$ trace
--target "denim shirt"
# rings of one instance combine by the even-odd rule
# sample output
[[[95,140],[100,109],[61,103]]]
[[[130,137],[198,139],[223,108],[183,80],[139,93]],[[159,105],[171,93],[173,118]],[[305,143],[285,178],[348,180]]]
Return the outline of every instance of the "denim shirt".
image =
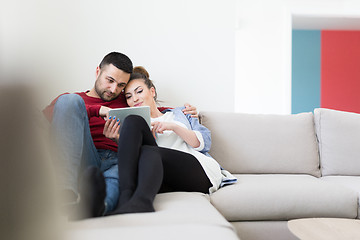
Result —
[[[173,112],[174,116],[174,120],[175,120],[184,124],[188,129],[200,132],[202,136],[204,141],[204,145],[201,149],[197,149],[197,150],[206,155],[210,157],[208,153],[211,147],[211,133],[209,129],[208,129],[204,126],[200,124],[198,118],[192,118],[190,114],[185,115],[182,111],[186,107],[176,107],[178,108],[164,110],[162,113],[169,112]]]

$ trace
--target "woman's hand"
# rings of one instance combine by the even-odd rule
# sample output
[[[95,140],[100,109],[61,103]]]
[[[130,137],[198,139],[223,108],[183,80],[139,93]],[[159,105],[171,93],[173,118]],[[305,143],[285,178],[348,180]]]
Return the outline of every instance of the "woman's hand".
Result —
[[[119,119],[116,119],[115,117],[111,119],[107,118],[104,127],[103,133],[105,136],[106,137],[112,140],[117,143],[118,143],[119,137],[120,124]]]
[[[169,130],[174,131],[174,129],[176,126],[176,124],[175,123],[167,122],[153,122],[151,123],[152,129],[153,134],[157,133],[161,133],[162,135],[163,131]]]
[[[152,122],[151,125],[153,127],[152,130],[155,140],[156,138],[156,133],[163,133],[163,131],[168,130],[174,131],[178,136],[182,138],[185,142],[191,146],[191,147],[196,148],[200,146],[200,143],[194,131],[193,131],[171,122]]]

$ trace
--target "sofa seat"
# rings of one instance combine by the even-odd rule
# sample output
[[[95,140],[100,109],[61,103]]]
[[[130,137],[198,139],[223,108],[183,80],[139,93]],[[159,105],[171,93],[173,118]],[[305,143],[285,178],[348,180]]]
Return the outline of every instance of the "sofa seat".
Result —
[[[209,200],[209,196],[201,193],[174,192],[170,193],[157,194],[154,203],[155,213],[124,214],[90,219],[68,223],[66,233],[65,239],[69,240],[88,239],[86,240],[98,239],[100,235],[102,240],[109,239],[201,239],[212,239],[217,240],[221,238],[230,240],[238,238],[233,226],[212,206]]]
[[[227,220],[232,222],[243,221],[263,221],[267,220],[274,221],[281,221],[299,218],[322,217],[356,218],[358,206],[358,193],[351,189],[335,184],[326,181],[322,181],[318,178],[310,175],[282,174],[263,174],[259,175],[247,174],[237,174],[238,181],[236,184],[222,188],[216,192],[211,197],[211,203],[224,215]]]
[[[70,240],[79,240],[83,239],[90,240],[119,240],[123,239],[140,240],[168,240],[170,239],[175,240],[209,239],[214,240],[223,239],[232,240],[239,239],[235,232],[228,229],[216,226],[187,224],[176,224],[174,225],[143,226],[123,227],[121,226],[109,228],[100,228],[88,229],[85,231],[82,229],[74,230],[66,234],[65,239]]]
[[[358,196],[359,205],[358,212],[358,216],[357,216],[360,220],[360,176],[325,176],[321,178],[322,180],[335,184],[339,184],[339,185],[347,187],[357,192]]]
[[[278,240],[300,240],[295,235],[290,232],[287,225],[288,221],[243,221],[239,222],[234,222],[232,223],[237,230],[239,236],[241,240],[273,240],[271,239]]]

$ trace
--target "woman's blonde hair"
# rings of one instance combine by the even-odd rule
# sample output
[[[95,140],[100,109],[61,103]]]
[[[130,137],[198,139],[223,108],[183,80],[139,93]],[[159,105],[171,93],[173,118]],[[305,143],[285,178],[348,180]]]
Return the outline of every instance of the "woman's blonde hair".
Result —
[[[149,88],[147,89],[151,89],[151,87],[153,87],[155,91],[155,94],[154,99],[157,104],[159,103],[157,99],[157,93],[155,85],[154,85],[152,80],[150,80],[148,71],[143,67],[141,66],[137,66],[133,68],[133,72],[130,77],[130,79],[128,82],[129,84],[132,80],[137,79],[142,79],[147,87]]]
[[[149,80],[149,74],[147,70],[142,66],[137,66],[133,68],[133,73],[140,73],[147,77]]]

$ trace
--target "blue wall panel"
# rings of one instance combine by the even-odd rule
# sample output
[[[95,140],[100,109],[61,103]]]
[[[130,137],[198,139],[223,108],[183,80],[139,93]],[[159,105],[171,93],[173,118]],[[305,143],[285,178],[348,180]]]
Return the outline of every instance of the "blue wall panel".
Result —
[[[309,112],[313,111],[314,108],[320,107],[321,60],[321,30],[293,30],[292,33],[292,113]]]

